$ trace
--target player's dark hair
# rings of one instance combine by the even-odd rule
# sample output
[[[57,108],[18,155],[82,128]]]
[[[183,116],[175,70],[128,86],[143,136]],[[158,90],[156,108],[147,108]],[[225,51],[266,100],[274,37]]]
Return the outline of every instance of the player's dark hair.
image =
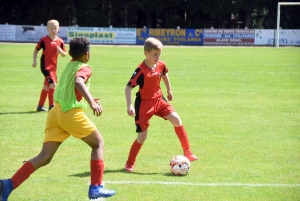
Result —
[[[70,48],[70,55],[71,55],[73,59],[78,59],[80,58],[88,52],[89,52],[90,47],[90,43],[87,38],[83,37],[78,37],[71,39],[71,40],[69,44]]]

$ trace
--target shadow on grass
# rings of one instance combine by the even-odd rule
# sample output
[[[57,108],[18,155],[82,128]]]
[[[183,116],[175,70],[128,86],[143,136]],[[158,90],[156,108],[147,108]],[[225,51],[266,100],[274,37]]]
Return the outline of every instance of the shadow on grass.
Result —
[[[174,177],[174,175],[170,172],[166,173],[164,173],[163,176]]]
[[[152,173],[146,172],[129,172],[125,171],[122,167],[122,169],[112,170],[106,170],[105,169],[104,174],[115,173],[121,173],[130,174],[145,175],[152,175],[163,174],[161,173],[156,173],[150,172]],[[90,177],[90,172],[83,172],[85,173],[80,173],[69,175],[67,176],[74,177]],[[166,176],[166,174],[163,175]]]
[[[29,111],[25,112],[0,112],[0,115],[4,115],[19,114],[32,114],[39,113],[43,113],[45,112],[33,111]]]

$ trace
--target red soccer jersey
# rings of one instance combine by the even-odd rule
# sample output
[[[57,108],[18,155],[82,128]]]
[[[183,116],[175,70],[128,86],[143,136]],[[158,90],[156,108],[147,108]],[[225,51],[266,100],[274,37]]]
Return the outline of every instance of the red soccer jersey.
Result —
[[[150,69],[144,62],[141,63],[135,71],[129,81],[127,85],[129,85],[134,88],[134,87],[138,85],[139,86],[139,90],[136,95],[142,99],[154,99],[162,96],[162,91],[160,87],[161,76],[166,74],[168,71],[168,69],[163,61],[158,61],[154,70]]]
[[[41,58],[41,62],[42,68],[43,66],[45,70],[56,71],[57,67],[57,59],[58,55],[57,50],[57,46],[60,46],[61,49],[65,51],[66,51],[66,49],[64,43],[64,42],[61,38],[57,37],[53,41],[48,35],[43,37],[42,37],[38,43],[37,42],[36,48],[39,52],[40,49],[43,49],[43,52]]]

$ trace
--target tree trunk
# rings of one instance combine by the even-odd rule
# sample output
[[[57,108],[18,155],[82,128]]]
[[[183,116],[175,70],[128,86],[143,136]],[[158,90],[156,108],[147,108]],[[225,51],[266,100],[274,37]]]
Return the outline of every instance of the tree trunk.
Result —
[[[248,29],[251,28],[250,25],[250,11],[251,10],[247,9],[245,11],[245,29],[247,26]]]

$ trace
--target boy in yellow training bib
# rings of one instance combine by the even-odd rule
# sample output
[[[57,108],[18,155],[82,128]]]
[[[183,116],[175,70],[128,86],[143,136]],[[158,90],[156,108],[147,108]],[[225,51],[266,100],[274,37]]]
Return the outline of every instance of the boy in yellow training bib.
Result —
[[[104,171],[104,142],[100,133],[96,127],[85,114],[84,111],[89,104],[95,116],[100,116],[102,112],[102,107],[98,101],[100,99],[94,99],[88,90],[90,85],[90,77],[92,74],[92,68],[86,64],[90,57],[90,42],[85,38],[79,37],[71,39],[69,53],[72,59],[67,65],[62,74],[54,94],[55,106],[49,112],[46,123],[45,136],[43,146],[41,152],[35,157],[25,162],[21,168],[15,173],[11,179],[0,180],[0,201],[6,201],[11,192],[24,182],[34,172],[41,167],[49,164],[54,155],[63,141],[67,139],[71,135],[76,138],[80,139],[92,148],[90,164],[91,175],[91,182],[88,193],[89,199],[96,199],[102,197],[109,197],[115,195],[116,191],[105,189],[102,184],[102,180]]]

